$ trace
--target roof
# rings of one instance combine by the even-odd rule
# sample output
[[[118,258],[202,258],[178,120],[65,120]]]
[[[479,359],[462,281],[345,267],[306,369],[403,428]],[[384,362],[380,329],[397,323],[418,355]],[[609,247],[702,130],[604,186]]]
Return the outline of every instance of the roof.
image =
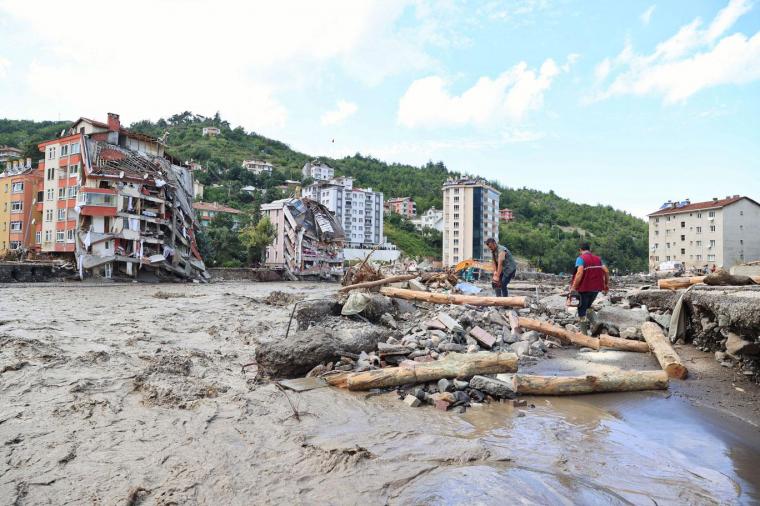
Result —
[[[386,200],[387,203],[394,203],[399,202],[410,201],[413,199],[410,197],[395,197]]]
[[[756,201],[744,196],[734,195],[734,196],[716,200],[692,203],[678,207],[668,207],[649,214],[648,216],[657,216],[702,210],[722,208],[735,203],[743,199],[748,199],[756,205],[760,206]]]
[[[119,133],[132,138],[149,142],[156,142],[161,144],[160,139],[144,134],[132,131],[120,126]],[[77,124],[83,121],[89,122],[94,126],[105,129],[109,129],[108,124],[103,122],[84,117],[80,117],[80,118],[73,122],[69,128],[73,128]]]
[[[218,203],[200,202],[193,202],[193,208],[197,210],[219,212],[233,214],[243,214],[242,211],[226,206],[222,205]]]

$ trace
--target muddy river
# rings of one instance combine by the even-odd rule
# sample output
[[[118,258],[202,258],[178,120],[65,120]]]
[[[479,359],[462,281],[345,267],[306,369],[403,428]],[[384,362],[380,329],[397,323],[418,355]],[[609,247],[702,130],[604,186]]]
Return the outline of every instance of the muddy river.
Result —
[[[0,504],[560,504],[760,504],[760,433],[755,419],[718,408],[718,398],[684,395],[691,388],[724,393],[703,374],[666,392],[591,395],[563,398],[528,398],[529,407],[515,409],[505,403],[482,406],[459,413],[407,407],[394,394],[354,393],[327,388],[288,394],[255,379],[255,371],[240,368],[253,360],[255,343],[283,337],[290,308],[265,304],[262,300],[273,289],[316,298],[334,291],[331,285],[226,283],[206,285],[115,285],[96,287],[73,285],[0,286]],[[590,366],[609,367],[626,354],[581,354],[569,349],[534,366],[540,372]],[[737,394],[756,400],[752,385],[742,385]],[[639,357],[635,368],[657,367],[650,357]]]

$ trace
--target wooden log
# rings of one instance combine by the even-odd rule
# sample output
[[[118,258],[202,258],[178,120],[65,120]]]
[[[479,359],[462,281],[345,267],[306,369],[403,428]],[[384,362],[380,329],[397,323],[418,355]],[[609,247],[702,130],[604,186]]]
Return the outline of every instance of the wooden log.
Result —
[[[405,362],[402,366],[349,374],[346,379],[345,384],[349,390],[365,390],[434,381],[444,378],[467,378],[477,375],[513,372],[517,371],[517,356],[512,353],[479,352],[468,354],[451,354],[442,359],[431,362]],[[341,386],[342,381],[335,381],[336,386]]]
[[[610,336],[606,334],[601,334],[599,338],[601,346],[618,350],[644,353],[648,353],[650,350],[649,345],[645,342],[635,340],[631,339],[627,339]]]
[[[684,379],[688,376],[688,371],[681,361],[670,342],[661,329],[656,323],[650,322],[646,322],[642,325],[641,330],[646,342],[662,367],[670,378]]]
[[[356,289],[371,288],[388,284],[412,280],[418,276],[415,274],[407,274],[405,275],[398,275],[389,277],[379,280],[364,282],[342,287],[337,291],[344,292]]]
[[[662,279],[658,281],[658,288],[663,289],[670,289],[674,290],[678,289],[687,288],[692,285],[697,284],[703,284],[706,276],[696,276],[694,277],[688,277],[668,278]],[[760,284],[760,276],[751,276],[751,279],[756,283]],[[731,284],[726,286],[732,286]]]
[[[573,376],[552,376],[514,375],[514,384],[516,392],[520,394],[547,395],[572,395],[602,392],[614,392],[667,389],[668,383],[668,375],[663,371],[620,371],[620,372],[572,377]]]
[[[477,306],[521,307],[526,307],[527,298],[523,296],[517,297],[503,297],[481,296],[423,292],[389,287],[385,287],[380,290],[380,293],[387,296],[410,300],[415,300],[440,304],[456,304],[460,305],[467,304]]]
[[[585,335],[581,333],[569,331],[561,327],[537,320],[520,317],[518,319],[519,327],[525,329],[534,330],[544,334],[556,337],[564,341],[581,346],[588,347],[597,350],[601,347],[599,339]]]
[[[348,376],[353,373],[337,371],[332,371],[321,376],[328,384],[341,388],[347,388],[347,382]]]

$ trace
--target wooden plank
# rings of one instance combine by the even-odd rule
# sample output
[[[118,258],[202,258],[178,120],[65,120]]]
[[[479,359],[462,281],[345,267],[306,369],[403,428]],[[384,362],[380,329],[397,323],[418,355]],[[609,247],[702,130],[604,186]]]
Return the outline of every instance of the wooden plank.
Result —
[[[684,379],[688,376],[688,371],[673,348],[669,340],[658,325],[652,322],[645,322],[641,328],[646,342],[654,354],[663,369],[670,378]]]
[[[482,306],[513,307],[526,307],[527,303],[527,298],[523,296],[517,297],[501,297],[479,296],[426,292],[389,287],[385,287],[380,290],[382,295],[410,300],[415,300],[440,304],[448,304]]]

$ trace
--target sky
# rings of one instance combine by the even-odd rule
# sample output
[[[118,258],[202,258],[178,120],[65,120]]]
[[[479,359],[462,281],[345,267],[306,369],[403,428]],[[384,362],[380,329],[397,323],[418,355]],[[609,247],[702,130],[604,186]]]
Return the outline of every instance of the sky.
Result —
[[[0,118],[45,120],[72,119],[85,116],[103,120],[108,112],[120,113],[123,123],[165,117],[187,110],[210,117],[218,111],[226,120],[310,154],[335,157],[360,153],[391,162],[419,164],[442,160],[450,169],[497,180],[508,186],[550,190],[577,202],[610,205],[642,218],[670,199],[698,201],[740,193],[760,201],[760,7],[750,0],[586,1],[555,0],[467,1],[428,0],[247,2],[178,0],[133,0],[125,4],[99,1],[0,0]]]

